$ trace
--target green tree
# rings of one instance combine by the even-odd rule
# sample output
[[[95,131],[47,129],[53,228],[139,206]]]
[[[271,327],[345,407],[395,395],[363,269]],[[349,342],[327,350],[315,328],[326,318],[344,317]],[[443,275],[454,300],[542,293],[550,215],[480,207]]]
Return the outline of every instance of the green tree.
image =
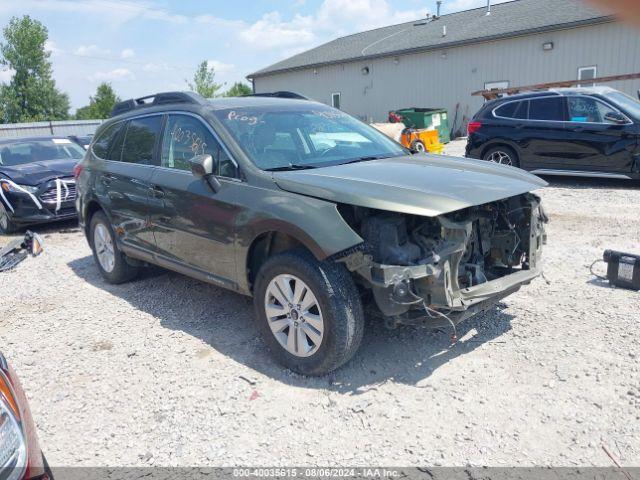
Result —
[[[223,88],[224,84],[215,83],[215,70],[213,66],[209,67],[208,61],[201,62],[197,68],[193,78],[193,82],[187,81],[189,89],[196,92],[206,98],[213,98],[219,95],[219,91]]]
[[[48,38],[48,31],[42,23],[26,15],[22,17],[12,17],[3,31],[5,42],[0,44],[0,63],[13,71],[14,75],[8,84],[0,86],[0,110],[3,116],[2,120],[8,123],[68,119],[69,97],[58,90],[52,77],[52,69],[50,59],[50,52],[46,51],[45,44]]]
[[[91,96],[89,105],[78,109],[75,115],[75,119],[101,119],[108,118],[116,103],[120,101],[112,87],[109,83],[101,83],[97,88],[95,96]]]
[[[250,95],[254,92],[251,87],[245,83],[241,82],[235,82],[224,94],[225,97],[237,97],[246,95]]]

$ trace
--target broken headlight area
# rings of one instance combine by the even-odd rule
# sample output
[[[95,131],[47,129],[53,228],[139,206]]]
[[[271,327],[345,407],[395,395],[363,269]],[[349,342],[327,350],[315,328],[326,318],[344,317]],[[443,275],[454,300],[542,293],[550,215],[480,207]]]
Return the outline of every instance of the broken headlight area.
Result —
[[[458,322],[489,307],[541,274],[540,258],[542,246],[545,242],[544,225],[548,220],[541,207],[539,197],[532,194],[524,194],[435,217],[426,217],[341,205],[340,211],[344,218],[365,240],[361,249],[346,254],[340,260],[355,274],[360,286],[369,291],[380,313],[392,323],[409,323],[415,320],[443,320],[437,312],[445,312],[448,318]]]

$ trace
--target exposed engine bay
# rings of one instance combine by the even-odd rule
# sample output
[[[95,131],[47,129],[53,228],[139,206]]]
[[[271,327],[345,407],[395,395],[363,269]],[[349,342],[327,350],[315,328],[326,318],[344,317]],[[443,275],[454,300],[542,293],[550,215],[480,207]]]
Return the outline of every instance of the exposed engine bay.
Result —
[[[540,206],[540,198],[529,193],[435,217],[424,217],[350,206],[340,206],[340,212],[348,223],[360,234],[365,242],[359,252],[354,252],[344,258],[347,267],[358,274],[360,286],[371,291],[381,313],[386,317],[395,319],[398,323],[422,316],[430,310],[443,311],[460,321],[474,313],[456,315],[478,304],[488,305],[511,293],[540,274],[540,252],[545,240],[543,224],[548,220]]]

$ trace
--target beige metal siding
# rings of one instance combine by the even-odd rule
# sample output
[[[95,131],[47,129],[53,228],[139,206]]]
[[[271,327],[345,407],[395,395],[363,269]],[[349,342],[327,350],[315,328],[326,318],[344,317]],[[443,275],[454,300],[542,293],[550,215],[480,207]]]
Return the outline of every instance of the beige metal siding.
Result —
[[[471,91],[483,89],[486,82],[509,81],[510,86],[515,86],[577,78],[579,67],[597,65],[598,76],[640,72],[640,33],[618,23],[597,25],[526,36],[436,51],[341,64],[281,73],[255,79],[256,92],[291,90],[330,105],[332,93],[341,93],[341,106],[343,110],[368,121],[385,121],[388,111],[405,107],[444,107],[449,110],[451,123],[458,105],[458,125],[465,123],[476,112],[483,102],[482,98],[470,96]],[[640,80],[607,84],[635,96],[640,86]],[[546,42],[554,42],[553,50],[544,52],[542,45]],[[369,66],[370,73],[364,76],[361,69]]]
[[[47,136],[51,135],[62,136],[66,136],[73,135],[82,136],[94,133],[103,120],[79,120],[23,123],[5,124],[0,124],[0,138],[9,138],[35,136]]]

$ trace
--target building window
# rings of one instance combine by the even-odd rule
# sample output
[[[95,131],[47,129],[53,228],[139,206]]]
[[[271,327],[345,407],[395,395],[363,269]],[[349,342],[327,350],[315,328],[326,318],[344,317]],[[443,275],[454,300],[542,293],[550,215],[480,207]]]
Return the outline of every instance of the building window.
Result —
[[[584,67],[578,67],[578,80],[591,80],[597,77],[597,66],[588,66]],[[582,83],[577,86],[579,87],[591,87],[596,85],[592,82],[585,82],[587,83]]]
[[[484,84],[484,88],[486,91],[491,90],[504,89],[509,87],[509,81],[494,81],[492,82],[487,82]],[[501,94],[497,96],[501,99],[504,95],[505,94]],[[485,98],[485,104],[487,100]]]
[[[333,93],[332,96],[332,106],[337,109],[340,109],[341,107],[341,93]]]

